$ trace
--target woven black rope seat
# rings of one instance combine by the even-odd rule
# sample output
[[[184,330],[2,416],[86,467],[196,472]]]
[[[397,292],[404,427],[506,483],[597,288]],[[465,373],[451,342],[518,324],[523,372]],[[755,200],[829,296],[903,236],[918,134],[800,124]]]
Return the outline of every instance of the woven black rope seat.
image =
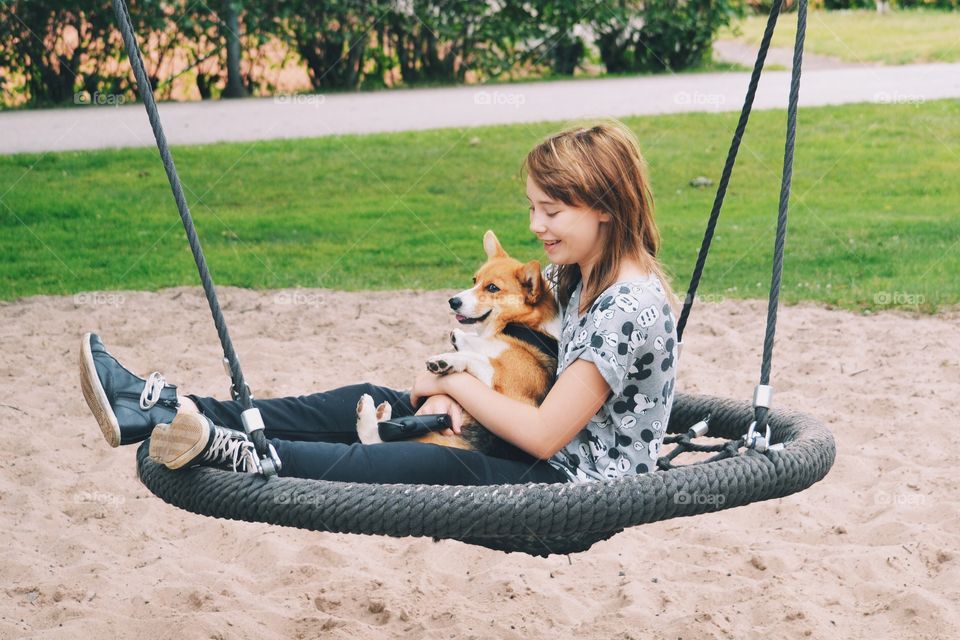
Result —
[[[151,492],[172,505],[201,515],[302,528],[319,531],[453,539],[498,550],[542,556],[580,552],[626,528],[665,519],[702,514],[789,495],[805,489],[825,476],[835,459],[834,437],[821,423],[807,414],[773,410],[768,414],[773,443],[784,443],[784,448],[763,453],[743,448],[737,456],[713,462],[692,464],[607,482],[481,486],[375,485],[260,476],[203,468],[172,472],[148,458],[146,441],[137,452],[139,477]],[[677,394],[667,431],[680,434],[710,413],[710,436],[734,440],[740,438],[755,415],[751,403],[709,396]]]

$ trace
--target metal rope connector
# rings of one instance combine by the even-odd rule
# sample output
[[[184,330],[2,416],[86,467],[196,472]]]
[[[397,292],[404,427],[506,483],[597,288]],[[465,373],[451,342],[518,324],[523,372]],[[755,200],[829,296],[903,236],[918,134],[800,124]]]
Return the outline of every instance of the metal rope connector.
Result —
[[[771,385],[758,384],[755,389],[753,397],[753,408],[762,407],[769,409],[772,403],[773,390]]]
[[[707,434],[709,429],[709,421],[712,415],[708,414],[704,419],[691,426],[685,434],[691,439],[701,437]]]
[[[756,430],[757,422],[752,420],[747,433],[744,437],[745,446],[762,453],[768,450],[771,436],[771,433],[769,425],[766,426],[765,433],[761,436]]]
[[[764,432],[762,436],[757,430],[758,420],[752,421],[744,438],[744,446],[762,453],[771,450],[779,450],[783,448],[782,444],[771,444],[771,431],[766,418],[769,409],[772,403],[773,392],[772,385],[758,384],[755,388],[753,399],[753,408],[757,418],[763,420],[764,426]]]
[[[769,451],[781,451],[784,447],[784,443],[771,444],[771,429],[767,423],[764,434],[762,437],[756,429],[757,421],[752,421],[747,433],[744,437],[744,446],[755,450],[761,453]]]
[[[242,411],[241,417],[245,432],[253,439],[254,432],[264,432],[265,426],[260,410],[255,407]],[[278,455],[273,445],[267,442],[267,452],[260,461],[264,476],[273,476],[278,474],[282,466]]]
[[[262,431],[265,429],[265,425],[259,409],[255,407],[245,410],[241,413],[241,417],[245,432],[250,436],[256,431]]]
[[[275,448],[272,444],[268,443],[268,455],[260,460],[261,467],[263,471],[263,475],[267,477],[277,476],[282,467],[281,462]]]

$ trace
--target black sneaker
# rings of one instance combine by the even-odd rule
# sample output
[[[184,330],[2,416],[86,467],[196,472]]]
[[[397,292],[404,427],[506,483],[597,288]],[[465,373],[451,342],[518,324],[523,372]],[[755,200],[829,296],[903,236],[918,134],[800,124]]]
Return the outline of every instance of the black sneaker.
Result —
[[[262,468],[253,443],[244,432],[217,426],[204,416],[192,413],[179,413],[170,424],[158,424],[150,438],[149,455],[151,459],[173,470],[189,466],[211,466],[222,469],[251,473],[262,473]]]
[[[164,377],[158,372],[154,372],[145,380],[133,374],[108,353],[99,337],[91,332],[83,335],[80,356],[81,385],[85,400],[98,422],[106,440],[112,447],[139,442],[147,438],[158,423],[170,423],[176,414],[178,405],[176,386],[166,384]]]

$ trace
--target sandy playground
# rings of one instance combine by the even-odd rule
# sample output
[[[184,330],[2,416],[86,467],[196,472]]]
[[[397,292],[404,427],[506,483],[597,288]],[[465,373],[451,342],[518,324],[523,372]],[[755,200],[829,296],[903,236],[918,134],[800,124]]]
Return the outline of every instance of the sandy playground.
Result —
[[[895,311],[863,315],[807,304],[782,308],[773,368],[776,405],[809,411],[824,421],[837,437],[838,459],[827,479],[798,495],[709,515],[663,522],[626,531],[582,554],[543,559],[495,552],[457,542],[327,534],[206,518],[177,510],[155,498],[135,479],[134,448],[108,449],[80,395],[76,359],[82,332],[97,330],[120,360],[142,375],[158,368],[184,391],[227,397],[218,343],[200,288],[175,288],[155,293],[116,292],[30,298],[0,305],[1,362],[0,517],[5,543],[0,550],[0,638],[264,638],[605,638],[951,638],[960,626],[960,434],[954,401],[960,396],[960,311],[921,316]],[[259,397],[294,395],[362,380],[407,388],[424,357],[445,347],[447,291],[341,293],[325,290],[251,291],[224,287],[220,295],[247,378]],[[765,302],[724,300],[696,306],[686,338],[679,390],[749,398],[758,375]]]

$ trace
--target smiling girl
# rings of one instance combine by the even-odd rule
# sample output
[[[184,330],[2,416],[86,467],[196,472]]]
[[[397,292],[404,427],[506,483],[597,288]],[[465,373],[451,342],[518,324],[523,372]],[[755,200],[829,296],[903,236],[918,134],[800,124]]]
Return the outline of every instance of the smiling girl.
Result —
[[[501,395],[466,373],[438,377],[425,372],[416,378],[411,399],[446,394],[492,432],[564,473],[567,479],[577,481],[613,479],[626,474],[653,471],[673,402],[676,366],[676,331],[671,304],[673,297],[658,259],[659,239],[645,166],[634,136],[623,124],[614,122],[564,131],[543,141],[529,153],[524,164],[531,230],[542,242],[552,264],[545,270],[558,298],[561,314],[561,331],[557,381],[541,405],[535,408]]]

